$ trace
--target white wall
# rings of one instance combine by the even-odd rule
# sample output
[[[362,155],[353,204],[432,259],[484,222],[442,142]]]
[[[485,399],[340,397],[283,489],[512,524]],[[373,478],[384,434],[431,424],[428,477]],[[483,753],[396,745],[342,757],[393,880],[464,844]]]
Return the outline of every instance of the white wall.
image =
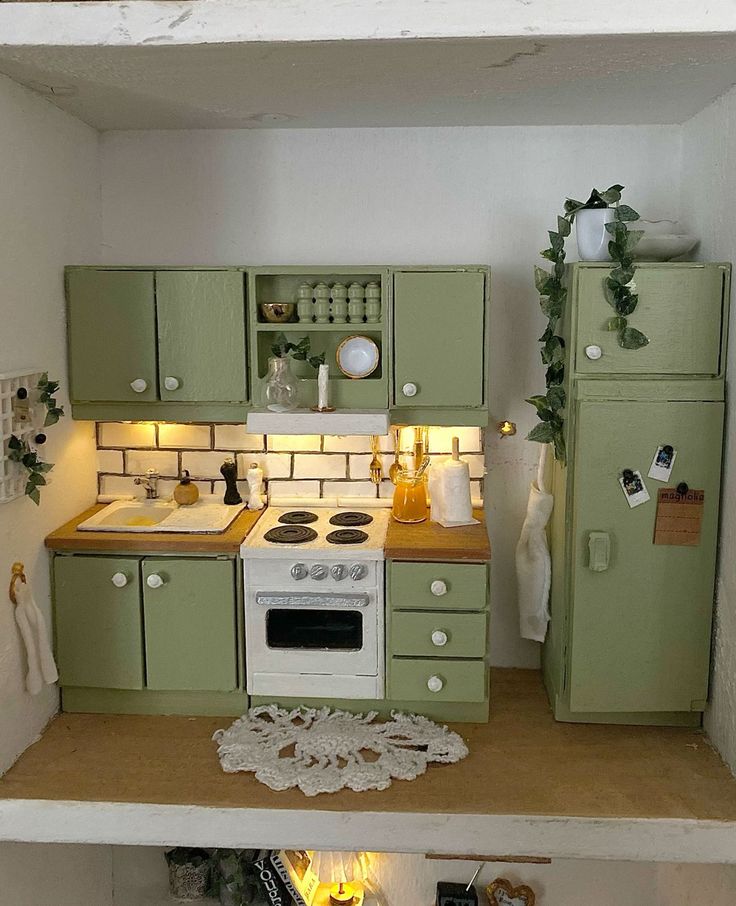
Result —
[[[52,378],[62,381],[61,398],[67,409],[63,264],[90,260],[99,243],[98,133],[6,78],[0,77],[0,266],[1,279],[0,306],[0,373],[29,366],[47,370]],[[64,419],[49,431],[43,456],[56,464],[38,508],[25,497],[0,506],[0,589],[7,585],[13,560],[24,561],[38,601],[47,617],[50,613],[48,563],[43,544],[44,535],[93,501],[95,490],[92,425]],[[5,593],[0,596],[0,773],[8,767],[43,727],[58,705],[56,687],[49,687],[33,699],[24,690],[25,661],[10,602]]]
[[[518,437],[501,441],[489,432],[486,494],[493,547],[492,615],[492,660],[497,665],[537,666],[538,645],[518,639],[513,553],[523,516],[537,448],[522,439],[535,420],[524,399],[544,386],[537,344],[544,322],[536,303],[531,275],[566,193],[586,197],[591,187],[620,182],[627,186],[627,199],[649,217],[676,216],[680,158],[680,128],[668,127],[581,127],[145,132],[106,133],[102,136],[103,260],[110,263],[214,264],[269,263],[492,263],[493,269],[491,376],[491,424],[506,417],[519,423]]]
[[[683,126],[683,189],[682,204],[683,218],[702,237],[698,256],[704,260],[736,261],[736,92],[732,90],[689,121]],[[734,396],[736,385],[736,304],[732,304],[731,315],[727,388],[727,421],[721,519],[720,554],[715,635],[710,704],[706,717],[706,727],[713,741],[732,769],[736,772],[736,513],[732,507],[736,495],[736,419],[734,413]]]

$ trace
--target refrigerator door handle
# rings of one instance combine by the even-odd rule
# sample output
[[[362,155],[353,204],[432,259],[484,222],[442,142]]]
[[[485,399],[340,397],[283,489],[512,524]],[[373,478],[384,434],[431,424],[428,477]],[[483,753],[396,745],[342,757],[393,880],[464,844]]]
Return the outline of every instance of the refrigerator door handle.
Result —
[[[589,556],[589,567],[591,571],[598,572],[602,572],[607,570],[609,566],[611,542],[608,532],[592,531],[589,534],[588,544]]]

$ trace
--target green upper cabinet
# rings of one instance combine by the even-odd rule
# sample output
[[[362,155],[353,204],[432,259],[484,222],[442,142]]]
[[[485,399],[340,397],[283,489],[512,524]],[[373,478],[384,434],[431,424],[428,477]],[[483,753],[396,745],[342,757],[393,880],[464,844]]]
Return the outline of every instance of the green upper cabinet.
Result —
[[[246,396],[245,316],[243,274],[236,271],[161,271],[156,273],[156,300],[158,321],[159,383],[161,400],[199,402],[204,401],[245,402]]]
[[[69,269],[67,279],[69,330],[70,387],[72,401],[99,401],[133,402],[157,400],[156,320],[153,272],[85,269]]]
[[[394,406],[428,415],[428,410],[437,410],[441,417],[441,410],[449,410],[463,423],[463,410],[480,412],[486,408],[487,334],[487,299],[489,275],[486,268],[462,270],[409,270],[395,272],[393,284],[394,348]]]
[[[722,322],[729,270],[727,265],[689,263],[685,264],[637,264],[634,280],[639,304],[629,318],[629,323],[649,338],[649,345],[637,350],[622,349],[618,344],[616,332],[608,331],[607,324],[614,312],[604,295],[604,282],[611,268],[606,265],[579,264],[573,267],[574,295],[577,300],[576,314],[575,371],[584,375],[657,375],[662,376],[695,375],[715,376],[720,374],[722,353],[721,340]]]
[[[243,271],[232,269],[208,270],[153,270],[94,268],[67,268],[67,288],[69,323],[70,393],[75,418],[201,421],[242,421],[247,411],[247,377],[245,287]]]

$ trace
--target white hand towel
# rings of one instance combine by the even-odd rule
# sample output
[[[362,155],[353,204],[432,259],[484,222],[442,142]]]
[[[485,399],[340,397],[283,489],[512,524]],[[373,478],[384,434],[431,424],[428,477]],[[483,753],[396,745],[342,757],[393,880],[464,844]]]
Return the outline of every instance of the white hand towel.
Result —
[[[526,516],[516,550],[516,563],[521,637],[540,642],[544,641],[550,616],[548,606],[551,583],[551,562],[545,529],[553,508],[553,497],[545,488],[544,477],[548,448],[545,443],[540,450],[537,480],[531,484]]]
[[[45,620],[33,597],[28,583],[17,582],[15,588],[17,604],[15,610],[15,616],[26,650],[28,669],[26,679],[26,686],[29,693],[35,695],[39,693],[44,685],[56,682],[58,678],[58,672],[49,643]]]

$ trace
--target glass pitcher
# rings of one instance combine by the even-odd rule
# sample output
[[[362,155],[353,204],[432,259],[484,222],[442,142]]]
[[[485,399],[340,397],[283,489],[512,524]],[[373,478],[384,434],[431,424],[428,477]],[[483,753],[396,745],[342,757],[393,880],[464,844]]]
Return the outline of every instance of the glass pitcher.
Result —
[[[404,523],[419,523],[425,521],[428,516],[428,503],[425,476],[425,469],[420,470],[409,470],[401,468],[396,477],[396,485],[393,497],[392,516],[396,521]]]
[[[298,381],[291,371],[289,358],[285,357],[274,357],[268,358],[268,371],[264,388],[264,400],[266,408],[271,411],[281,413],[290,411],[296,408],[298,400]]]

